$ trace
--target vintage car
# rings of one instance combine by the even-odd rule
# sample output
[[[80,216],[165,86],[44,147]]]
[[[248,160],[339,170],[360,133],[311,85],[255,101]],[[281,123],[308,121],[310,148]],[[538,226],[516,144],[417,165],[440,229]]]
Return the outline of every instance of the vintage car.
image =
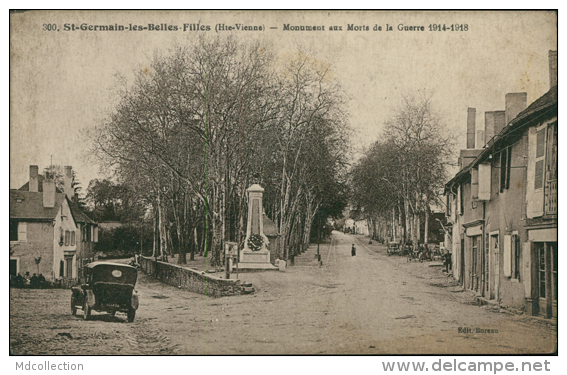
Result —
[[[113,315],[117,312],[123,312],[127,314],[127,321],[132,322],[135,317],[136,311],[138,307],[138,297],[137,293],[134,289],[137,277],[137,272],[136,268],[125,264],[112,263],[108,262],[94,262],[89,264],[85,267],[86,273],[86,283],[80,286],[72,288],[71,305],[72,314],[76,315],[78,307],[82,308],[85,321],[89,319],[92,311],[108,312]]]
[[[400,254],[399,243],[397,242],[392,241],[388,243],[387,253],[390,257],[390,255],[398,254],[398,255]]]

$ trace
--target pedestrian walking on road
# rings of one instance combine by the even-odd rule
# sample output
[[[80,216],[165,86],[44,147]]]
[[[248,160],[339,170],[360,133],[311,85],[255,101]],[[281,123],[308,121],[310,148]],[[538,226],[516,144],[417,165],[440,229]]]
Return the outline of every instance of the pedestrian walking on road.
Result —
[[[356,249],[354,245],[355,244],[352,244],[351,255],[351,256],[355,256],[356,254]]]

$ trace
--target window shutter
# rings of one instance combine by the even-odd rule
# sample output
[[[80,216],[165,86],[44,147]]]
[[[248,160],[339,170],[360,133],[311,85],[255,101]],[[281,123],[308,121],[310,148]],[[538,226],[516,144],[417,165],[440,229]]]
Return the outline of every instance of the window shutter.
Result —
[[[94,232],[94,242],[98,242],[98,227],[93,227],[94,229],[93,228]]]
[[[472,168],[471,171],[471,190],[472,200],[478,200],[479,194],[479,170],[476,168]]]
[[[512,255],[511,248],[512,250],[511,241],[511,236],[509,235],[505,235],[504,238],[504,247],[503,262],[504,260],[503,268],[504,276],[507,277],[511,277],[512,273],[511,267],[512,263]]]
[[[75,241],[76,233],[75,231],[71,231],[71,236],[70,243],[71,241],[70,245],[72,246],[75,246]]]
[[[491,193],[491,164],[480,164],[478,167],[479,191],[478,199],[484,201],[489,201]]]
[[[540,160],[536,162],[535,167],[535,178],[534,189],[541,189],[543,186],[544,161]]]
[[[545,132],[546,128],[539,130],[537,133],[537,139],[536,154],[536,158],[538,158],[544,156],[545,152]]]
[[[546,132],[547,128],[545,127],[537,131],[536,152],[535,176],[534,183],[534,189],[539,189],[543,188],[544,176],[544,170],[545,150]]]
[[[463,193],[464,189],[462,183],[460,186],[459,184],[458,196],[459,210],[459,214],[462,215],[464,214],[464,202]]]
[[[19,222],[18,225],[18,241],[21,242],[27,242],[27,223],[25,222]]]
[[[505,188],[508,189],[509,189],[510,184],[511,166],[511,160],[512,156],[511,154],[512,148],[511,146],[507,148],[507,158],[506,173]]]
[[[505,188],[506,180],[506,172],[508,163],[507,162],[507,151],[508,150],[504,149],[500,152],[500,192],[503,192]]]

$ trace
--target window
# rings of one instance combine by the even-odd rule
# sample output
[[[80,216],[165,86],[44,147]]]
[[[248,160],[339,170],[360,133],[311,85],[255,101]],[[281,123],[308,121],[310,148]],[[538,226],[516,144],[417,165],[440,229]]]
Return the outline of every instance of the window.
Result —
[[[71,246],[75,246],[75,238],[76,234],[75,231],[71,231],[70,234],[70,244]]]
[[[9,240],[12,241],[18,241],[18,221],[14,220],[10,220],[9,223]]]
[[[71,231],[67,230],[65,232],[65,241],[64,239],[65,246],[69,246],[70,242],[70,232]]]
[[[12,242],[27,242],[27,223],[25,222],[19,222],[16,220],[10,220],[9,225],[9,240]]]
[[[547,128],[545,127],[537,131],[536,155],[535,166],[535,176],[534,189],[543,189],[544,175],[545,149],[546,132]]]
[[[511,165],[511,147],[507,147],[500,152],[500,192],[503,192],[504,190],[509,188],[510,177]]]
[[[449,217],[451,216],[451,212],[452,196],[453,198],[452,194],[447,194],[446,197],[446,216]]]

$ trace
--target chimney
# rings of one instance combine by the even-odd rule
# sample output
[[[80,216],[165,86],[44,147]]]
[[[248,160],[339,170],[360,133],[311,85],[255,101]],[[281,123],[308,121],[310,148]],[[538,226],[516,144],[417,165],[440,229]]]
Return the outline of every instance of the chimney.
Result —
[[[476,148],[478,148],[479,149],[484,147],[485,143],[484,141],[485,137],[485,131],[483,130],[477,130],[476,135],[477,135],[476,140]]]
[[[507,124],[506,119],[506,111],[494,111],[494,134],[495,136],[499,134],[506,125]]]
[[[510,93],[506,94],[505,99],[506,104],[505,105],[505,125],[509,124],[517,115],[527,107],[527,93],[523,92],[521,93]]]
[[[475,147],[475,125],[476,109],[474,108],[468,108],[467,119],[467,149],[474,149]]]
[[[47,179],[47,178],[43,180],[43,207],[46,208],[53,208],[55,205],[55,197],[56,193],[55,184],[55,180],[51,178],[49,179]]]
[[[38,192],[38,187],[39,183],[38,178],[38,166],[36,165],[30,165],[29,170],[29,192]]]
[[[549,68],[550,84],[550,88],[551,88],[557,85],[558,66],[557,57],[557,51],[554,51],[550,50],[549,53]]]
[[[72,199],[74,195],[74,190],[72,187],[72,183],[73,179],[72,174],[72,167],[70,166],[65,166],[64,169],[64,192],[69,200],[73,200]]]
[[[485,112],[485,142],[483,143],[487,144],[492,138],[495,134],[494,113],[495,112]]]

